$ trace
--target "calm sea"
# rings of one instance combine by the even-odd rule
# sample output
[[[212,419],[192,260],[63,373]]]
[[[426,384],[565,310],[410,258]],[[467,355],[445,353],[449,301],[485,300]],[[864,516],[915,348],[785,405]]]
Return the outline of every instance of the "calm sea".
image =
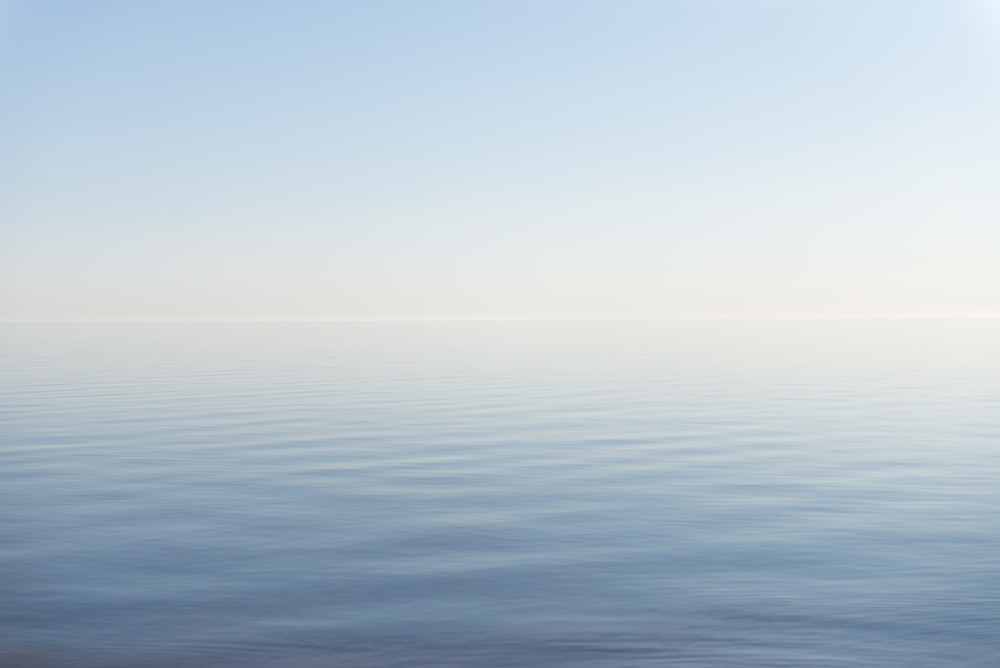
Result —
[[[230,324],[13,325],[2,328],[4,445],[0,459],[2,604],[0,663],[5,668],[576,668],[690,667],[707,668],[995,668],[1000,665],[1000,320],[741,321]]]

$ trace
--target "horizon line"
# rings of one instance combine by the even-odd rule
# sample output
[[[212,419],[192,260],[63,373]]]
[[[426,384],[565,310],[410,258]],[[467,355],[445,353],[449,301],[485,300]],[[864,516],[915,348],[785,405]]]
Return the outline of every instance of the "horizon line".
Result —
[[[325,324],[348,323],[407,323],[430,322],[640,322],[673,321],[768,320],[991,320],[1000,319],[1000,314],[963,315],[730,315],[708,316],[641,316],[619,317],[430,317],[408,318],[402,317],[388,318],[282,318],[184,319],[118,319],[96,320],[0,320],[0,325],[72,325],[95,324]]]

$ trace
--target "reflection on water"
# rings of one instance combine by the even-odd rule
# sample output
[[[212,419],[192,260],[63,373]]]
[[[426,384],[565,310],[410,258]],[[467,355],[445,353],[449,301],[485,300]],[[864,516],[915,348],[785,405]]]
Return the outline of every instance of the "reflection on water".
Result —
[[[4,328],[2,499],[3,634],[0,664],[22,668],[213,667],[691,666],[706,667],[994,667],[1000,652],[1000,410],[1000,321],[745,321],[613,323],[406,323],[10,326]]]

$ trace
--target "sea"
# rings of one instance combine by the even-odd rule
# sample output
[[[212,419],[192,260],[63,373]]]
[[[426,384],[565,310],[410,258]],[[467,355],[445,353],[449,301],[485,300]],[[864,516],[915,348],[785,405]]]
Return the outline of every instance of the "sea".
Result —
[[[1,326],[0,667],[16,668],[995,668],[1000,665],[1000,319],[740,320],[64,324]]]

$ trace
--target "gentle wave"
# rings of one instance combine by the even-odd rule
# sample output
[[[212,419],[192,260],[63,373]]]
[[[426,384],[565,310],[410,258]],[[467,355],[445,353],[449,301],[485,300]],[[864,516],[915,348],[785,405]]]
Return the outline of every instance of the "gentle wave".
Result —
[[[1000,570],[1000,436],[998,322],[460,323],[274,325],[18,326],[2,330],[8,376],[2,389],[4,447],[0,455],[5,540],[0,560],[7,573],[0,662],[14,667],[321,666],[675,666],[766,668],[781,666],[991,668],[1000,652],[997,574]]]

